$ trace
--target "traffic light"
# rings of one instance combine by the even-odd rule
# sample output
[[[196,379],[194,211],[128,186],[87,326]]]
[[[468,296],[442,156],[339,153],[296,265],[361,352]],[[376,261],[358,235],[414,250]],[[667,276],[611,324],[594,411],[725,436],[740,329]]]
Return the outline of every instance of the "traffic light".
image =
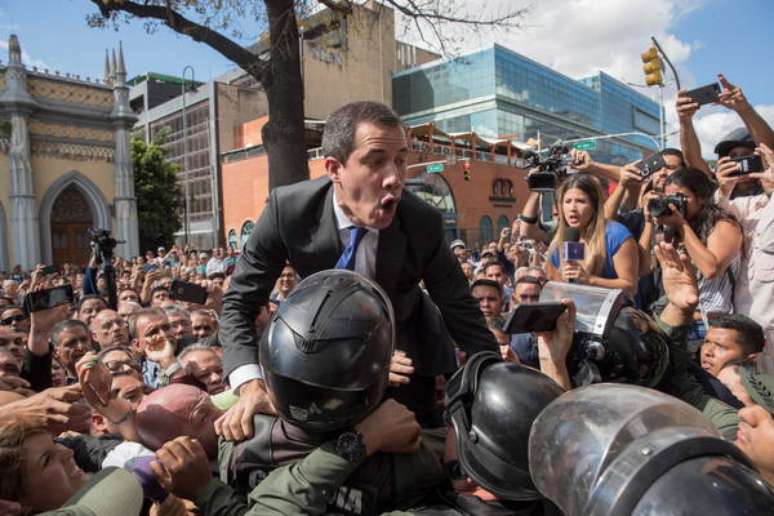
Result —
[[[470,171],[471,165],[469,161],[463,161],[463,177],[465,181],[470,181]]]
[[[648,50],[640,55],[644,64],[643,66],[643,70],[645,74],[645,82],[647,86],[663,86],[663,77],[662,72],[663,68],[660,56],[656,47],[652,47]]]

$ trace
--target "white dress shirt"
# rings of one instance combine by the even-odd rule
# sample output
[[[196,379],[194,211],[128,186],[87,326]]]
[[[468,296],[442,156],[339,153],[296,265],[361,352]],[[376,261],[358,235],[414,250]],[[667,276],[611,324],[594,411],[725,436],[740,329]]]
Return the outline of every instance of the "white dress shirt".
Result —
[[[354,271],[375,280],[375,273],[376,257],[378,242],[379,230],[371,228],[365,228],[369,231],[362,238],[358,246],[356,253]],[[342,251],[348,245],[351,229],[356,226],[346,215],[337,202],[336,196],[334,191],[333,200],[333,205],[339,236],[342,243]]]
[[[356,252],[354,271],[375,280],[376,255],[379,235],[379,229],[367,228],[368,232],[361,239]],[[236,368],[228,377],[231,388],[236,389],[242,384],[254,379],[263,379],[262,369],[259,364],[246,364]],[[342,252],[349,241],[351,228],[356,227],[339,206],[334,191],[333,198],[333,207],[340,239],[342,243]]]

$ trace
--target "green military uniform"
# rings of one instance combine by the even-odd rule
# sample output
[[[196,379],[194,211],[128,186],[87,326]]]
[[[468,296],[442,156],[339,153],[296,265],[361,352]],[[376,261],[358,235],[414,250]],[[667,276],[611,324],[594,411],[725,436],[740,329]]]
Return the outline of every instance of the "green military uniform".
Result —
[[[701,385],[688,370],[688,366],[691,356],[687,348],[686,326],[675,328],[668,325],[659,318],[657,322],[660,328],[667,336],[671,343],[670,348],[672,372],[661,387],[666,392],[685,401],[700,410],[712,423],[724,439],[731,441],[735,440],[739,421],[737,410],[723,402],[707,394]]]

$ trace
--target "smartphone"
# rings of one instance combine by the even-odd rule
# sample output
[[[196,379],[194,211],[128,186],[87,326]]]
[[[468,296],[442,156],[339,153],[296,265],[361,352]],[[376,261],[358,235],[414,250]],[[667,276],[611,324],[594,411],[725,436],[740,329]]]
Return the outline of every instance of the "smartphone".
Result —
[[[178,300],[192,303],[202,305],[206,304],[207,292],[206,288],[196,284],[176,279],[172,283],[170,287],[170,298],[174,300]]]
[[[563,257],[564,261],[583,261],[585,258],[585,244],[582,242],[572,242],[568,241],[563,243]]]
[[[150,272],[158,270],[158,265],[154,264],[144,264],[142,268],[143,271],[147,273]]]
[[[713,83],[708,85],[704,86],[685,92],[685,96],[689,97],[695,102],[701,105],[717,102],[719,99],[719,95],[721,91],[721,86],[717,83]]]
[[[763,171],[763,163],[761,157],[752,153],[751,155],[743,156],[731,159],[739,164],[740,169],[729,174],[729,177],[736,177],[746,175],[751,173]]]
[[[527,177],[528,187],[530,191],[554,191],[556,187],[556,175],[550,172],[537,172]]]
[[[637,166],[640,171],[641,176],[645,178],[663,168],[666,164],[661,153],[659,152],[650,155],[642,160]]]
[[[74,300],[73,290],[71,284],[58,287],[32,292],[26,295],[24,299],[24,308],[27,313],[31,313],[55,307],[64,304],[72,304]]]
[[[558,318],[566,309],[566,305],[554,302],[546,303],[524,304],[517,305],[514,310],[510,313],[503,327],[503,331],[507,334],[529,333],[533,332],[550,331],[556,329],[556,322]]]
[[[53,265],[49,265],[45,267],[44,267],[41,272],[44,276],[46,276],[57,273],[58,271],[57,267]]]

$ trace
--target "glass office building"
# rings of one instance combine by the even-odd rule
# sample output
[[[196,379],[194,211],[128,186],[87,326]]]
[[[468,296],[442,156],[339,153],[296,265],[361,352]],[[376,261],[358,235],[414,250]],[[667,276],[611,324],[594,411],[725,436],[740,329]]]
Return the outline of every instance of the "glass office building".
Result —
[[[417,125],[432,122],[442,131],[452,133],[473,131],[486,138],[507,138],[524,142],[531,138],[539,139],[547,147],[556,141],[627,132],[647,133],[657,139],[659,132],[659,104],[603,72],[580,80],[573,79],[499,45],[451,60],[436,61],[393,74],[393,105],[408,125]],[[644,136],[635,135],[600,141],[592,156],[598,161],[622,164],[639,158],[656,148],[654,141]]]

